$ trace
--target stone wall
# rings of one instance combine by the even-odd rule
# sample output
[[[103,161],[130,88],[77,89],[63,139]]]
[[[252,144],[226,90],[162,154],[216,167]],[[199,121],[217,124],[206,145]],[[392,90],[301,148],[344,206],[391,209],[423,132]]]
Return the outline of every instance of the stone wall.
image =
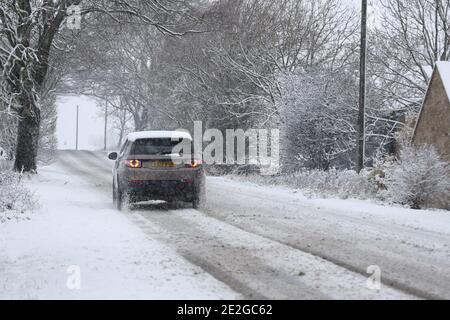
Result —
[[[430,144],[435,146],[442,158],[450,162],[450,98],[447,94],[444,85],[438,72],[434,72],[419,120],[416,129],[413,142],[415,145]],[[450,209],[450,194],[448,198],[444,203],[432,204],[436,207],[446,209]]]
[[[435,72],[432,80],[430,86],[416,130],[414,140],[414,144],[433,144],[437,149],[444,159],[450,162],[450,102],[438,72]]]

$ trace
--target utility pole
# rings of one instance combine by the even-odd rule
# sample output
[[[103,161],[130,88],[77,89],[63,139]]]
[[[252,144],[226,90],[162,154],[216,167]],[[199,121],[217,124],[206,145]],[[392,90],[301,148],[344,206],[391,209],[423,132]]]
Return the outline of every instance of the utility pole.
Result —
[[[357,156],[357,168],[358,174],[364,168],[365,146],[365,115],[366,93],[366,68],[367,46],[367,0],[362,0],[361,19],[361,41],[360,64],[360,83],[358,123],[357,125],[358,137],[357,143],[358,147]]]
[[[78,144],[79,128],[79,107],[77,104],[76,115],[76,150],[78,150]]]
[[[104,129],[104,151],[108,150],[107,149],[107,131],[108,113],[108,103],[106,100],[105,105],[105,109],[104,122],[105,120]]]
[[[436,8],[435,9],[435,48],[434,46],[435,53],[435,64],[439,59],[439,48],[438,50],[439,42],[439,21],[438,23],[439,17],[439,8],[440,10],[439,1],[441,0],[436,0],[435,3]]]

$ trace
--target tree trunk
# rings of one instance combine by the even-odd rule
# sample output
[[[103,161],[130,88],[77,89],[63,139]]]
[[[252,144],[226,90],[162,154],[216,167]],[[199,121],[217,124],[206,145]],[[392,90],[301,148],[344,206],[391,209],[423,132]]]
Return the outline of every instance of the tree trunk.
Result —
[[[27,113],[27,114],[20,118],[19,123],[17,144],[15,162],[14,169],[17,171],[21,171],[28,172],[33,171],[35,172],[37,168],[36,164],[37,160],[37,156],[39,136],[40,122],[40,118],[39,114],[32,116]],[[34,107],[35,113],[40,113],[38,109]]]
[[[118,143],[117,148],[118,149],[120,149],[122,145],[122,143],[124,132],[124,126],[121,126],[120,130]]]

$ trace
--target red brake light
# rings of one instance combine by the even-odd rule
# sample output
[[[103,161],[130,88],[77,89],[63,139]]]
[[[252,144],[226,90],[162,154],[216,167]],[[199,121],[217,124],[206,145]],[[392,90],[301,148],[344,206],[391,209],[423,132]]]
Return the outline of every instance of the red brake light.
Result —
[[[143,184],[144,182],[144,180],[130,180],[129,183],[134,184]]]
[[[142,166],[142,162],[139,160],[125,160],[125,165],[130,168],[141,168]]]
[[[187,167],[192,168],[196,168],[202,165],[202,160],[192,160],[190,164],[187,165]]]

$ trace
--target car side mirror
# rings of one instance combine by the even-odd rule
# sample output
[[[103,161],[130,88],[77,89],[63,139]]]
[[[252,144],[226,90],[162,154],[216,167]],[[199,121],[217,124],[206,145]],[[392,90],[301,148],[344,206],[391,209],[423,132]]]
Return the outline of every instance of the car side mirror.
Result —
[[[117,160],[118,156],[117,152],[112,152],[108,154],[108,158],[111,160]]]

